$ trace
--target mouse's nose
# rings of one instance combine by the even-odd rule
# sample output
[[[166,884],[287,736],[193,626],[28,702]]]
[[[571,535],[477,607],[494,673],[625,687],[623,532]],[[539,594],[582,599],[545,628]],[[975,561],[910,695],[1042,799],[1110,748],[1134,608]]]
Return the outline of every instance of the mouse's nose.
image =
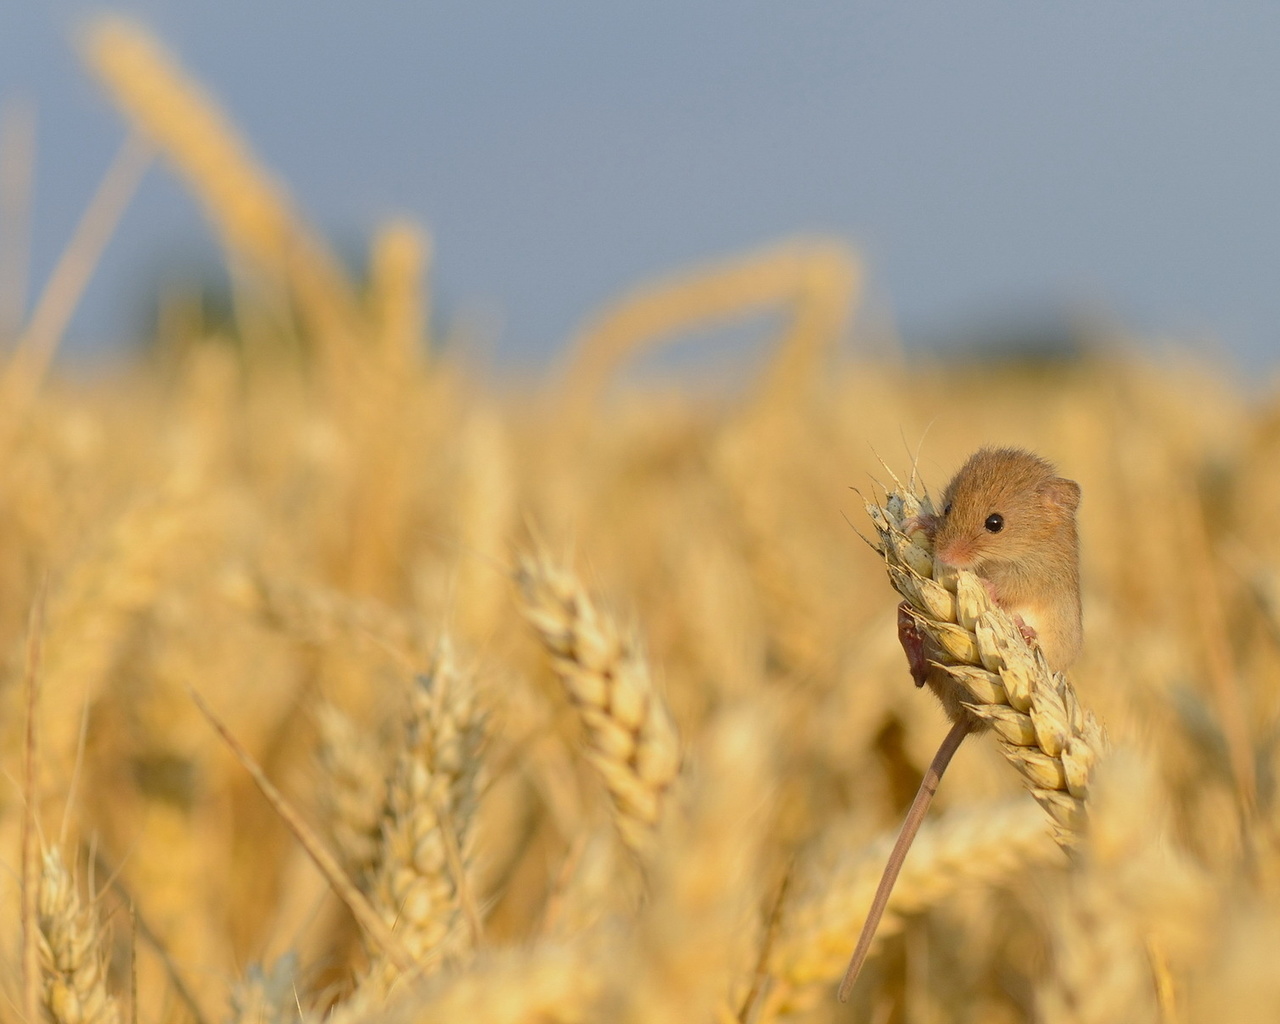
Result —
[[[944,564],[954,568],[961,569],[971,568],[975,561],[975,554],[972,543],[957,539],[943,543],[935,548],[935,557]]]

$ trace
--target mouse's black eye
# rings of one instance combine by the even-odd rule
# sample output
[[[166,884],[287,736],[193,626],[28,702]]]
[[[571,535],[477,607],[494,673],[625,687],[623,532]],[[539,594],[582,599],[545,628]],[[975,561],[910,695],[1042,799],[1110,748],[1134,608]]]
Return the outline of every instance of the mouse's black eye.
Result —
[[[952,510],[952,503],[948,502],[945,506],[943,510],[943,516],[949,516]]]
[[[1004,520],[1002,515],[998,513],[993,513],[986,518],[984,525],[986,530],[991,533],[999,533],[1003,528],[1004,524]]]

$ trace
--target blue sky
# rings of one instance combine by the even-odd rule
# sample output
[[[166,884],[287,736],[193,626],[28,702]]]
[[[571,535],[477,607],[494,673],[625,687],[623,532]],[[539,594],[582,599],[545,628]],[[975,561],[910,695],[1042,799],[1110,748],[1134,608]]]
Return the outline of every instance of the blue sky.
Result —
[[[294,3],[236,0],[207,5],[151,0],[116,7],[147,22],[214,93],[314,220],[333,237],[354,243],[385,217],[403,212],[425,223],[435,239],[435,290],[442,307],[492,323],[499,353],[524,362],[546,359],[593,308],[637,280],[805,231],[843,236],[867,254],[874,292],[909,341],[935,343],[998,323],[1084,308],[1145,333],[1223,347],[1245,371],[1280,367],[1280,4],[1009,0],[944,3],[667,0],[649,3]],[[32,249],[36,282],[47,272],[124,134],[120,120],[80,70],[70,43],[75,24],[93,9],[54,1],[6,4],[0,14],[0,96],[35,105],[38,143]],[[72,330],[79,350],[128,336],[148,290],[172,262],[217,257],[198,210],[166,170],[151,171],[111,247]]]

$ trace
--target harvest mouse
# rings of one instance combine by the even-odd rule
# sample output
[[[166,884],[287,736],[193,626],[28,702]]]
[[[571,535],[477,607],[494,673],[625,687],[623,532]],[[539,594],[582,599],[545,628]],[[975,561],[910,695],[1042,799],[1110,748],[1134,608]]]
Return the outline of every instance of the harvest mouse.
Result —
[[[1073,481],[1057,476],[1052,465],[1034,454],[1013,448],[983,448],[970,457],[944,490],[941,513],[930,523],[920,523],[934,541],[936,557],[945,564],[974,572],[985,581],[995,601],[1018,620],[1028,637],[1039,645],[1051,669],[1064,672],[1077,658],[1082,640],[1078,542],[1075,516],[1080,500],[1080,487]]]
[[[1077,658],[1082,642],[1078,541],[1075,515],[1081,495],[1078,483],[1058,476],[1051,463],[1020,449],[987,447],[971,455],[942,493],[940,513],[916,517],[907,530],[923,530],[933,541],[935,558],[947,566],[972,571],[984,582],[994,601],[1013,617],[1028,642],[1039,646],[1051,670],[1064,672]],[[917,687],[928,683],[954,723],[927,771],[897,839],[839,991],[841,1002],[847,999],[867,954],[903,861],[946,768],[963,738],[979,724],[962,706],[963,694],[946,673],[930,665],[922,634],[917,629],[908,604],[899,608],[899,636]]]
[[[910,520],[907,529],[924,531],[934,543],[935,557],[944,564],[977,573],[995,602],[1011,614],[1027,641],[1041,649],[1051,670],[1066,671],[1078,655],[1082,640],[1078,546],[1075,513],[1081,499],[1078,483],[1057,476],[1052,465],[1038,456],[1015,448],[983,448],[970,457],[943,491],[939,513]],[[954,684],[944,672],[929,667],[922,639],[905,604],[899,613],[899,635],[917,686],[929,683],[953,722],[964,716]]]

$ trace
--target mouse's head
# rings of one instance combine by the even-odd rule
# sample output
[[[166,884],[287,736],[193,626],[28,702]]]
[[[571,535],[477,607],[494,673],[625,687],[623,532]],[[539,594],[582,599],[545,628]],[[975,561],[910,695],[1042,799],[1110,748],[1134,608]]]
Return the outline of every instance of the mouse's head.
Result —
[[[1060,554],[1068,557],[1075,548],[1075,512],[1080,502],[1080,488],[1075,482],[1057,476],[1051,464],[1030,452],[1010,448],[983,448],[970,457],[944,490],[934,538],[935,550],[940,561],[958,568],[979,570],[986,564],[1034,561]]]

